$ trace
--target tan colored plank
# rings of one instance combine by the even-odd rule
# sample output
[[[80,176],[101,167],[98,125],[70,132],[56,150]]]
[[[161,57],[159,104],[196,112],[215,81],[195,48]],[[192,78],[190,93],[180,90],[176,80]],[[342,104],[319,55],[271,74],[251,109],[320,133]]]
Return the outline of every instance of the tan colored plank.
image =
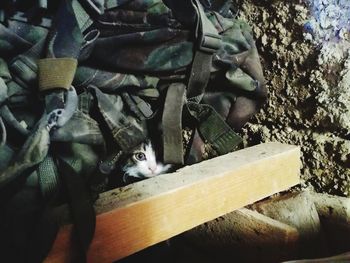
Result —
[[[287,189],[299,183],[300,157],[300,151],[299,147],[275,143],[266,143],[238,151],[190,166],[181,169],[175,173],[166,174],[104,193],[96,203],[97,221],[95,236],[88,254],[88,263],[98,263],[109,262],[122,258],[213,219],[273,194]],[[65,228],[60,231],[52,250],[45,262],[67,262],[71,248],[69,230]]]

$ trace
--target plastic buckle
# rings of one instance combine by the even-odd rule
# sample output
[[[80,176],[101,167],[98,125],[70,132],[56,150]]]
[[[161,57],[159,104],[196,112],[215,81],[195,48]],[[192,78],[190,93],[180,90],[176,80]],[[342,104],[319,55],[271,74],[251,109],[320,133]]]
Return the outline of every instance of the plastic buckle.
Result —
[[[144,117],[148,119],[152,117],[153,116],[153,112],[150,105],[142,99],[140,97],[132,95],[131,97],[136,104],[138,108]]]
[[[49,131],[53,128],[59,128],[64,126],[66,122],[68,122],[71,118],[75,112],[78,106],[78,96],[74,87],[72,85],[71,87],[67,92],[65,106],[65,108],[61,109],[57,109],[50,112],[47,117],[47,130]]]
[[[220,48],[222,39],[220,35],[216,34],[206,33],[201,38],[199,49],[200,50],[204,52],[212,54],[214,53]]]

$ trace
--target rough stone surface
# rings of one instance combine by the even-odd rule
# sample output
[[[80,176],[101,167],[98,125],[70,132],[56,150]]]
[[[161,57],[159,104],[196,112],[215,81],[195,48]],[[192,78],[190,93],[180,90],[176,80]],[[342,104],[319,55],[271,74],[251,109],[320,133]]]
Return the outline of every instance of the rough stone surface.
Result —
[[[246,125],[243,132],[246,146],[269,141],[277,141],[301,146],[303,167],[302,172],[302,188],[310,188],[320,192],[326,192],[339,195],[350,196],[350,71],[350,55],[343,46],[350,43],[345,39],[340,46],[336,44],[327,48],[320,43],[316,43],[305,38],[305,23],[311,20],[312,15],[306,5],[307,1],[268,0],[241,0],[239,16],[249,22],[254,31],[262,61],[269,91],[269,100],[261,111],[250,123]]]

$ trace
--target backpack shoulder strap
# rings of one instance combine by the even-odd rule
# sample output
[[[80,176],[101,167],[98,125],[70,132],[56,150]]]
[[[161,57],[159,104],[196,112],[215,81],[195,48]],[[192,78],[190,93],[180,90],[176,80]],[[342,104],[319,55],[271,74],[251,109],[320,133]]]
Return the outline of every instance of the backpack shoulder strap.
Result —
[[[187,97],[191,100],[199,102],[203,94],[209,80],[213,54],[220,48],[221,42],[221,37],[216,29],[206,15],[202,6],[199,0],[192,0],[193,5],[196,11],[197,17],[195,32],[195,36],[197,40],[197,46],[191,68],[188,85],[187,93]]]

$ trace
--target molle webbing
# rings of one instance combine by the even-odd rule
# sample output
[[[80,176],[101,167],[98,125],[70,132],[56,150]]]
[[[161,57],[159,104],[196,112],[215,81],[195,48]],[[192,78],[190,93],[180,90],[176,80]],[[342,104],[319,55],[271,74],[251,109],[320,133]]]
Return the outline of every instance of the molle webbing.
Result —
[[[38,61],[39,75],[39,90],[42,91],[59,88],[69,89],[74,78],[75,73],[77,66],[77,60],[72,58],[47,58],[45,59],[41,59]]]
[[[37,170],[39,183],[41,192],[44,198],[49,201],[53,200],[57,196],[58,192],[59,192],[60,186],[59,174],[55,163],[52,157],[51,156],[47,156],[39,165]]]
[[[214,109],[209,105],[199,104],[192,102],[188,102],[187,107],[188,113],[197,120],[199,124],[198,129],[200,134],[204,140],[210,144],[219,155],[222,155],[232,151],[242,142],[242,138],[231,129],[231,128]]]

